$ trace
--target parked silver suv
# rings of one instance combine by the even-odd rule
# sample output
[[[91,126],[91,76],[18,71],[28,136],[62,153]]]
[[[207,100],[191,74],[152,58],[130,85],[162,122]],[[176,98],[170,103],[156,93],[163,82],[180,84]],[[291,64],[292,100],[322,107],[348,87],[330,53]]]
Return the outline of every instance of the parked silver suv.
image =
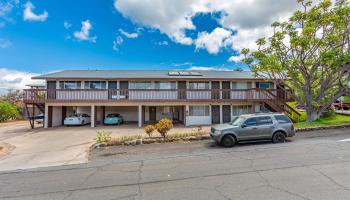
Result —
[[[222,145],[226,147],[233,147],[236,143],[241,141],[256,140],[264,140],[271,139],[275,143],[280,143],[285,142],[286,137],[291,137],[295,135],[294,126],[291,120],[285,115],[281,113],[260,113],[258,114],[254,114],[242,115],[235,118],[231,123],[216,125],[211,128],[211,136],[217,143]]]

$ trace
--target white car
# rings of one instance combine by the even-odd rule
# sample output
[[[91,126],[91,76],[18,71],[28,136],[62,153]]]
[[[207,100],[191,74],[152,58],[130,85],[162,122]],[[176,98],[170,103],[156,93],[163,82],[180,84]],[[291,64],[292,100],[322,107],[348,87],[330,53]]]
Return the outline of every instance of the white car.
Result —
[[[80,113],[81,114],[76,114],[70,115],[70,116],[65,118],[64,121],[64,125],[83,125],[91,123],[91,118],[90,116],[86,114]]]

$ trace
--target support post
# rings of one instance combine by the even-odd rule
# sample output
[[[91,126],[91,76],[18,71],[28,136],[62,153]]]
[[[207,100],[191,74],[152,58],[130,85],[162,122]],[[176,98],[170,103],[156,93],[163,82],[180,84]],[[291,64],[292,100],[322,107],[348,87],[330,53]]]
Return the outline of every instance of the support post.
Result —
[[[48,122],[49,115],[48,111],[49,113],[48,105],[45,104],[45,108],[44,119],[44,128],[48,128]]]
[[[95,116],[96,118],[95,113],[95,107],[93,104],[91,107],[91,128],[94,128],[95,126]]]
[[[212,106],[210,103],[209,108],[210,123],[211,122],[210,124],[213,124],[212,119]]]
[[[223,122],[223,112],[222,105],[218,106],[220,107],[220,124],[224,123]]]
[[[189,105],[185,105],[185,116],[184,114],[185,118],[184,120],[185,122],[185,126],[188,126],[188,122],[189,110]]]
[[[142,105],[138,105],[138,127],[142,127]]]
[[[222,88],[223,90],[222,85],[222,80],[221,82],[220,80],[219,85],[220,91],[219,89],[220,93],[220,97],[218,98],[223,99],[222,97],[223,97],[222,93],[223,95],[223,91]]]
[[[105,106],[100,107],[102,108],[102,114],[101,121],[101,125],[105,124],[104,123],[105,115]]]

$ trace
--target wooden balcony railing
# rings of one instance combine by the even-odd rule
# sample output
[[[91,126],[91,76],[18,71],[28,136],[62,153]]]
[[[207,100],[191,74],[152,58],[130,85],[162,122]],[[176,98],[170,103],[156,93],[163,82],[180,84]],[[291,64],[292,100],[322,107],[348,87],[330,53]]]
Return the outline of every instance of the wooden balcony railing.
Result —
[[[69,101],[73,100],[76,101],[129,101],[155,101],[186,100],[190,101],[197,100],[217,100],[221,99],[228,100],[280,100],[278,93],[283,92],[282,90],[270,89],[263,89],[254,88],[250,89],[202,89],[198,90],[186,89],[133,89],[74,89],[70,90],[66,89],[28,89],[24,90],[24,102],[43,102],[48,101],[52,102]]]

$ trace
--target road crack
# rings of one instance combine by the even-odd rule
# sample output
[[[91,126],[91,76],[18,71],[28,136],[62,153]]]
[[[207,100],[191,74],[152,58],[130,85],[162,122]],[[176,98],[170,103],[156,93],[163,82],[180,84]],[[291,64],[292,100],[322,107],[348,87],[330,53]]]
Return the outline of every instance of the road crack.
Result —
[[[274,189],[287,193],[293,196],[294,196],[307,200],[311,200],[311,199],[296,193],[294,193],[292,192],[279,187],[272,185],[268,179],[263,176],[259,170],[256,170],[256,172],[259,176],[266,184],[268,186]]]
[[[317,172],[324,177],[330,181],[334,184],[348,191],[350,191],[350,188],[349,188],[335,180],[335,179],[329,176],[320,170],[314,168],[308,167],[308,168],[313,170]]]

